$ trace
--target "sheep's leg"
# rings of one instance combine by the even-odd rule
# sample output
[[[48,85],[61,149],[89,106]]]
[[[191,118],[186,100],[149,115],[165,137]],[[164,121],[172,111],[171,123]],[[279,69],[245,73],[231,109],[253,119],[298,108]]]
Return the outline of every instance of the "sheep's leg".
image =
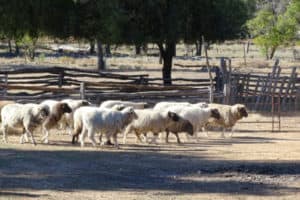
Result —
[[[224,140],[225,136],[225,128],[222,128],[221,138],[223,138]]]
[[[36,144],[36,142],[31,131],[28,129],[26,130],[28,131],[26,131],[30,138],[33,145],[35,146]]]
[[[157,144],[157,140],[158,136],[159,133],[153,133],[153,137],[151,141],[150,140],[150,144]]]
[[[84,145],[84,141],[86,136],[86,130],[83,128],[81,133],[79,137],[80,143],[81,143],[81,147],[84,147],[85,143]]]
[[[180,144],[181,144],[181,143],[178,133],[177,132],[173,134],[175,135],[177,139],[177,143]]]
[[[169,143],[168,139],[169,135],[169,130],[166,130],[166,135],[165,142],[168,143]]]
[[[123,138],[123,144],[126,144],[127,136],[127,135],[130,130],[131,129],[127,129],[124,131]]]
[[[2,126],[3,138],[3,142],[5,143],[9,142],[7,140],[7,131],[8,127],[6,126]]]
[[[93,146],[96,147],[96,141],[94,137],[94,129],[92,128],[88,130],[88,137],[92,143]]]
[[[114,146],[115,148],[119,148],[119,145],[117,141],[117,133],[115,133],[113,134]]]
[[[234,128],[232,126],[231,131],[229,137],[231,138],[232,137],[234,132]]]
[[[44,127],[43,126],[43,130],[44,136],[42,137],[42,141],[46,144],[50,143],[49,142],[48,139],[49,135],[49,131]]]

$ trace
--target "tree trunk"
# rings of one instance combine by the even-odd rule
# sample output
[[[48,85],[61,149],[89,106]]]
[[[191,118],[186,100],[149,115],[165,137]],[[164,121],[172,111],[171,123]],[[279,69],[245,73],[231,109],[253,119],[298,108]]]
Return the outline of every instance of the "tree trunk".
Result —
[[[106,44],[105,47],[105,51],[106,57],[111,57],[111,55],[110,44]]]
[[[270,55],[270,57],[268,58],[273,59],[275,52],[277,47],[272,47]]]
[[[195,45],[196,43],[196,56],[201,56],[202,54],[202,40],[198,40],[200,41],[196,41]]]
[[[142,45],[142,48],[145,54],[146,55],[147,55],[148,47],[146,43]]]
[[[20,53],[20,50],[18,45],[16,41],[15,44],[15,54],[17,57]]]
[[[165,50],[162,45],[163,44],[159,44],[160,54],[162,55],[163,61],[163,66],[162,73],[163,81],[164,85],[172,85],[171,70],[172,72],[172,61],[175,51],[176,50],[174,50],[176,46],[175,42],[167,42]]]
[[[92,55],[96,53],[95,48],[95,41],[94,40],[90,40],[90,48],[89,53]]]
[[[135,51],[136,55],[141,55],[141,45],[139,44],[135,44]]]
[[[100,71],[105,70],[105,65],[103,57],[103,51],[102,44],[100,40],[97,40],[97,45],[98,53],[97,51],[98,61],[98,70]]]
[[[8,42],[9,54],[12,54],[12,50],[11,39],[9,39]]]

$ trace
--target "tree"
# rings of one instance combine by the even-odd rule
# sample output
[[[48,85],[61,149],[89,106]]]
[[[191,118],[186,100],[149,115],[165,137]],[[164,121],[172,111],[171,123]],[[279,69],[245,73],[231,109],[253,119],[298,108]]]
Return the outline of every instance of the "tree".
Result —
[[[286,8],[283,13],[276,13],[273,8],[266,7],[258,11],[255,18],[252,19],[247,22],[247,26],[254,39],[254,41],[260,48],[263,54],[265,55],[266,59],[272,59],[278,47],[282,45],[287,45],[293,41],[297,33],[299,21],[300,4],[298,0],[294,0]]]

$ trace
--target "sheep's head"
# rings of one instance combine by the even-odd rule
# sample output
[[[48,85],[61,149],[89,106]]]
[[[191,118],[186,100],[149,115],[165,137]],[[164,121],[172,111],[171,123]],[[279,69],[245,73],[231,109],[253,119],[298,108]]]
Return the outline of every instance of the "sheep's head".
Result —
[[[218,121],[221,117],[219,110],[215,108],[211,108],[213,109],[210,109],[211,115],[211,117],[217,119]]]
[[[35,109],[35,117],[38,122],[41,122],[45,120],[50,114],[50,108],[46,105],[42,105],[44,106],[37,106]]]
[[[200,103],[196,103],[195,105],[200,107],[201,108],[208,108],[208,104],[205,102],[198,102]]]
[[[92,104],[90,102],[86,100],[82,100],[81,102],[81,106],[87,106]]]
[[[125,105],[121,104],[116,104],[118,105],[114,105],[111,109],[117,111],[121,111],[125,109],[127,107]]]
[[[237,104],[233,106],[234,111],[237,113],[240,118],[247,117],[248,117],[248,113],[245,105],[241,104]]]
[[[177,122],[181,119],[180,118],[176,113],[169,111],[168,113],[168,117],[173,121]]]
[[[193,135],[194,133],[193,125],[191,124],[189,120],[182,119],[182,130],[180,131],[185,132],[186,132],[190,135]]]
[[[71,113],[72,111],[72,109],[70,107],[67,103],[62,103],[59,105],[59,109],[63,112],[61,113]]]
[[[126,107],[126,108],[122,110],[122,112],[127,113],[129,121],[131,121],[138,118],[138,117],[136,113],[132,107]]]

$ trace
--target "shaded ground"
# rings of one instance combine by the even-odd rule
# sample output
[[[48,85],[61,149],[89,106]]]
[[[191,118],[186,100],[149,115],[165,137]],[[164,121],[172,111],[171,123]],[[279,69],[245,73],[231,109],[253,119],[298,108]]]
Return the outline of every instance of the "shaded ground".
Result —
[[[91,147],[82,148],[70,145],[69,136],[52,133],[49,145],[38,144],[35,148],[30,144],[18,145],[18,136],[9,135],[10,144],[0,144],[0,199],[137,199],[295,199],[300,193],[300,136],[298,132],[300,126],[296,123],[299,117],[283,117],[284,130],[280,133],[271,133],[269,124],[251,124],[246,122],[258,120],[267,120],[271,118],[253,114],[250,118],[237,125],[237,130],[233,138],[220,139],[218,133],[210,133],[210,138],[206,138],[200,134],[201,138],[199,142],[187,140],[182,136],[185,143],[181,145],[176,145],[174,136],[169,144],[161,143],[157,145],[135,144],[133,135],[130,135],[129,144],[124,145],[118,150],[108,147],[95,149]]]

